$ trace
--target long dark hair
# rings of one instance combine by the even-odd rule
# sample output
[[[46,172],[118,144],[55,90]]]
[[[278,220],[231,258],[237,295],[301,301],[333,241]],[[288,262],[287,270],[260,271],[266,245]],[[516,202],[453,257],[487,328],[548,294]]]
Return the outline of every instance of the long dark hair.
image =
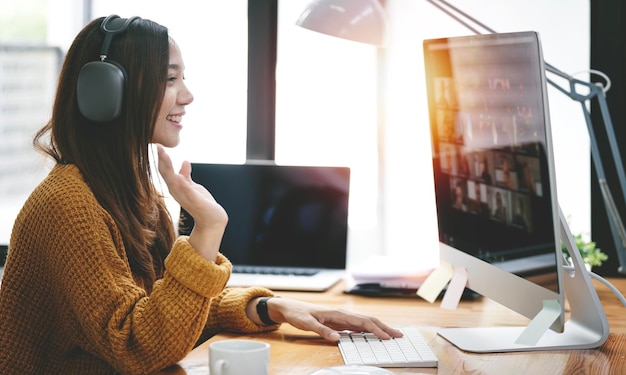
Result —
[[[51,120],[35,135],[34,144],[36,148],[55,159],[58,164],[76,164],[99,202],[114,219],[121,232],[130,266],[134,276],[150,292],[153,282],[163,274],[163,262],[175,238],[173,224],[162,198],[152,184],[152,175],[149,157],[149,147],[165,90],[169,57],[169,38],[167,28],[149,20],[139,19],[132,22],[124,33],[114,37],[109,50],[109,58],[123,66],[127,73],[122,112],[120,118],[107,123],[94,123],[83,116],[78,109],[76,84],[80,69],[86,62],[98,60],[105,34],[99,29],[104,18],[99,18],[87,24],[76,37],[67,54],[60,76]]]

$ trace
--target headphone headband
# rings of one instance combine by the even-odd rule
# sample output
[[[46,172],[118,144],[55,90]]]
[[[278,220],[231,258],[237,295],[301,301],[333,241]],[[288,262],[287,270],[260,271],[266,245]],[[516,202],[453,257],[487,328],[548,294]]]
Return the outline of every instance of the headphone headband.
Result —
[[[101,49],[100,56],[101,61],[104,61],[107,57],[108,51],[110,47],[111,42],[114,36],[125,31],[132,22],[139,17],[136,16],[125,19],[120,18],[118,15],[113,14],[105,18],[102,23],[100,28],[105,34],[105,38]],[[109,28],[109,24],[111,24],[112,28]]]

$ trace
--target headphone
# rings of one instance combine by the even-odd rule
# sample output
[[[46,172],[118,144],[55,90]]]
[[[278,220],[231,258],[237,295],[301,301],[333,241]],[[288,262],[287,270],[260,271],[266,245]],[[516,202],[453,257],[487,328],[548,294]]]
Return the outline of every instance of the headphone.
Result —
[[[104,19],[100,27],[105,34],[104,40],[100,54],[100,61],[87,62],[80,70],[77,82],[77,99],[80,112],[88,119],[95,122],[109,122],[118,118],[121,114],[126,77],[126,72],[123,66],[107,57],[109,47],[114,36],[124,32],[133,21],[140,17],[134,17],[123,19],[116,15],[110,15]]]

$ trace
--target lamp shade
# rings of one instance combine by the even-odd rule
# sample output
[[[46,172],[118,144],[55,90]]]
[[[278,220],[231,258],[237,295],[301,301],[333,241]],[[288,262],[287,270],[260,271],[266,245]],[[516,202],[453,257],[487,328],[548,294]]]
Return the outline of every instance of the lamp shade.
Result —
[[[308,5],[297,21],[296,25],[318,32],[371,45],[382,46],[386,43],[387,24],[385,12],[378,0],[315,0]]]

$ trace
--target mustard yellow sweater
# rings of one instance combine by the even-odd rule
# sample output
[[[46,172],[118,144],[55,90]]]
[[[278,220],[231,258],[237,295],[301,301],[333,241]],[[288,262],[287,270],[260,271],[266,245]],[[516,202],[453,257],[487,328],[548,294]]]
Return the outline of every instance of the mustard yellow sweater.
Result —
[[[245,306],[252,297],[272,295],[271,291],[263,288],[240,288],[224,289],[232,268],[228,260],[220,254],[216,262],[208,262],[192,248],[185,236],[177,240],[165,262],[166,271],[163,278],[156,282],[150,295],[133,281],[120,232],[111,217],[98,203],[74,165],[57,165],[29,197],[14,224],[4,276],[0,288],[0,374],[150,374],[178,362],[192,349],[201,334],[211,335],[221,331],[242,332],[259,332],[277,328],[256,325],[246,317]]]

